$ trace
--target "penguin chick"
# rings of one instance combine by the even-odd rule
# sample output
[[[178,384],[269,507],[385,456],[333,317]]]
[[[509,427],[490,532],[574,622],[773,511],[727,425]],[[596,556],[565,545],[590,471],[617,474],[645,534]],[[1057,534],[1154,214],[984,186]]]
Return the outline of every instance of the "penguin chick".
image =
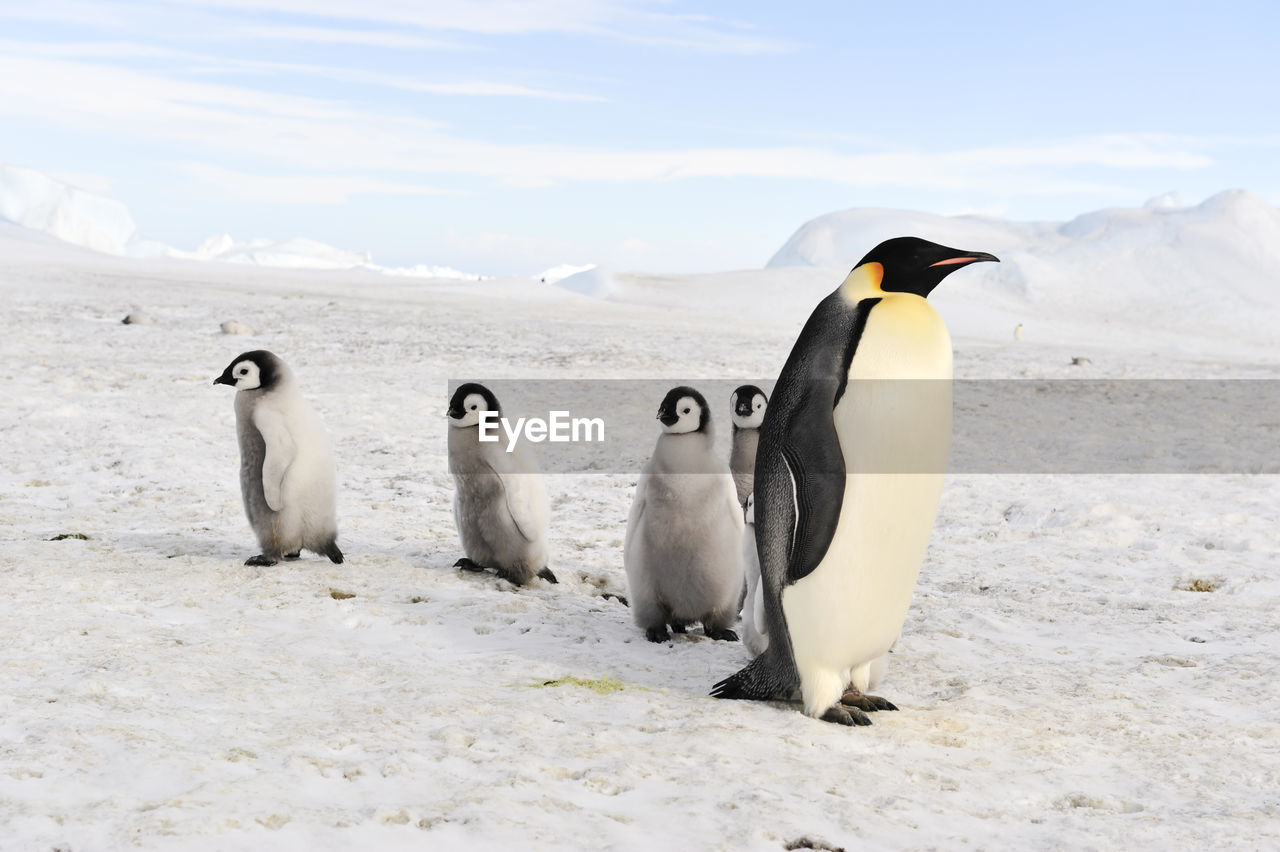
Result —
[[[768,399],[761,389],[753,385],[742,385],[735,390],[731,397],[733,431],[730,465],[736,488],[739,504],[743,506],[753,489],[754,469],[760,426],[764,420]]]
[[[284,362],[268,350],[255,350],[238,355],[214,382],[236,388],[235,407],[241,462],[240,470],[241,490],[246,514],[263,552],[246,560],[246,565],[269,566],[284,558],[297,558],[302,547],[329,558],[334,563],[343,563],[343,555],[336,543],[336,478],[331,450],[320,419],[300,394],[292,372]]]
[[[541,476],[525,443],[517,443],[510,453],[502,440],[480,441],[482,420],[493,424],[494,431],[502,410],[491,390],[473,382],[459,386],[450,400],[448,411],[449,424],[448,449],[450,470],[455,481],[454,516],[465,556],[457,561],[454,566],[471,571],[493,570],[501,577],[518,586],[526,585],[536,576],[555,584],[557,579],[547,566],[549,503]]]
[[[651,643],[669,640],[668,626],[682,634],[690,622],[701,621],[707,637],[734,642],[739,636],[731,629],[743,581],[741,562],[742,515],[728,465],[714,453],[710,408],[699,391],[683,386],[669,391],[657,412],[663,428],[652,456],[640,474],[629,515],[624,545],[624,561],[633,616]]]

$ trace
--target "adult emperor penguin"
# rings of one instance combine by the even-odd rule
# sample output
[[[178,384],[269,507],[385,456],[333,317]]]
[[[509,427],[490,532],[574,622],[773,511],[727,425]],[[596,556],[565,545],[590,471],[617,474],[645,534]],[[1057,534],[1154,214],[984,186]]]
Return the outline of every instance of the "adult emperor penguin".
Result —
[[[269,566],[284,558],[297,558],[302,547],[327,557],[334,563],[343,563],[343,555],[336,543],[335,503],[336,499],[335,471],[331,450],[321,421],[300,394],[293,373],[281,359],[269,351],[257,350],[239,354],[213,383],[236,387],[235,408],[241,460],[240,477],[245,511],[263,552],[246,560],[246,565]]]
[[[490,569],[517,586],[525,585],[536,576],[555,584],[557,579],[547,566],[548,550],[549,502],[540,473],[524,443],[516,443],[510,452],[501,440],[481,441],[482,420],[491,425],[492,435],[497,436],[497,420],[501,415],[500,403],[488,388],[476,383],[464,383],[457,388],[449,402],[448,415],[450,426],[448,440],[449,467],[455,482],[454,516],[465,555],[454,566],[476,572]]]
[[[652,457],[642,469],[630,510],[624,542],[624,566],[627,576],[633,617],[651,643],[669,640],[668,623],[676,633],[684,633],[689,623],[700,621],[708,638],[735,641],[738,636],[732,629],[743,581],[740,554],[743,520],[730,471],[725,461],[715,453],[710,410],[701,392],[683,385],[668,391],[657,413],[663,428]]]
[[[753,385],[741,385],[731,395],[731,416],[733,427],[730,460],[730,467],[735,483],[739,504],[745,506],[748,496],[752,491],[755,460],[760,426],[763,421],[767,405],[767,397],[761,389]]]
[[[739,672],[715,685],[711,694],[723,698],[792,700],[798,692],[806,714],[842,724],[871,724],[865,710],[896,709],[886,700],[865,694],[875,664],[897,639],[905,619],[937,509],[950,446],[952,351],[948,329],[925,298],[949,274],[973,262],[998,260],[991,254],[952,249],[913,236],[885,241],[870,251],[810,316],[782,369],[761,428],[754,483],[754,505],[768,648]]]

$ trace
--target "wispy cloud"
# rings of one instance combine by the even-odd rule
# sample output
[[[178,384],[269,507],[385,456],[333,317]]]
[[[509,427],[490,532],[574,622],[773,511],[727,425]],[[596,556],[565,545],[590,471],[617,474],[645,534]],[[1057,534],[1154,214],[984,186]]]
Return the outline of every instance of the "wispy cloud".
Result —
[[[367,28],[266,25],[236,27],[229,33],[227,38],[340,45],[356,45],[383,48],[418,50],[467,50],[467,46],[454,42],[429,38],[415,34]]]
[[[406,91],[452,96],[508,97],[561,101],[602,102],[607,99],[596,95],[560,91],[517,84],[485,80],[430,81],[396,74],[335,66],[223,57],[132,42],[31,43],[0,39],[0,52],[18,56],[79,60],[107,60],[166,59],[181,63],[184,73],[197,73],[207,76],[228,76],[251,71],[290,74],[356,83]]]
[[[169,79],[156,72],[45,58],[0,55],[0,109],[75,128],[123,137],[180,142],[207,159],[246,158],[284,168],[347,173],[368,169],[416,175],[472,175],[523,188],[567,182],[650,182],[712,177],[744,177],[811,180],[857,185],[983,190],[1008,194],[1114,192],[1116,188],[1072,175],[1079,166],[1112,169],[1199,169],[1214,163],[1205,146],[1194,138],[1149,134],[1115,134],[948,151],[903,150],[851,153],[801,146],[754,148],[692,148],[677,150],[620,150],[564,145],[510,144],[452,135],[430,120],[378,113],[356,105],[236,86]]]
[[[789,42],[750,30],[739,23],[712,16],[660,11],[665,4],[644,0],[439,0],[189,0],[156,0],[153,6],[231,17],[249,12],[260,15],[286,15],[335,24],[336,30],[315,26],[257,29],[296,40],[328,41],[382,37],[364,35],[363,31],[395,27],[402,39],[426,38],[425,33],[453,32],[489,36],[506,36],[548,33],[568,33],[637,42],[702,52],[751,54],[787,52],[795,47]],[[426,47],[442,46],[428,38]],[[386,46],[401,46],[393,39]]]
[[[266,204],[340,204],[358,195],[434,196],[459,194],[454,191],[419,184],[328,174],[296,175],[271,175],[251,174],[206,163],[194,162],[179,162],[174,164],[175,170],[202,184],[207,194],[232,201]]]

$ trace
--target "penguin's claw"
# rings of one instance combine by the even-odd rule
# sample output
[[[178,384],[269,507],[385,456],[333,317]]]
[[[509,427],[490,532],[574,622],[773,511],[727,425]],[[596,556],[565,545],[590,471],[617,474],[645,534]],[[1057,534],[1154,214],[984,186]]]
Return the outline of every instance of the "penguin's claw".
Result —
[[[655,643],[660,643],[668,641],[671,638],[664,624],[659,626],[646,628],[646,637],[648,641]]]
[[[453,567],[472,572],[482,572],[486,569],[481,565],[468,558],[464,557],[459,559],[455,562]]]
[[[734,630],[726,628],[710,630],[704,631],[707,637],[714,640],[735,642],[739,640],[739,636]]]
[[[545,567],[537,573],[536,576],[551,584],[558,584],[558,580],[548,567]]]
[[[870,726],[872,723],[869,717],[858,708],[836,704],[831,707],[819,718],[823,721],[849,726]]]
[[[840,698],[839,705],[848,708],[855,708],[866,712],[887,711],[897,711],[898,709],[893,703],[881,697],[862,693],[854,688],[850,688]]]
[[[277,564],[277,560],[269,557],[263,554],[258,554],[247,559],[244,564],[248,566],[265,567]]]

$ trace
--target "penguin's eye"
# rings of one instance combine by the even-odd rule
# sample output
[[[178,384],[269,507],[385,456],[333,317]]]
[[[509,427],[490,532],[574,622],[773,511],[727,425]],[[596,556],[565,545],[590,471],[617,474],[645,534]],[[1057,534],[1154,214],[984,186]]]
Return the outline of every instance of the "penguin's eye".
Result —
[[[239,374],[243,376],[248,374],[248,369],[246,368],[242,368],[239,370]]]
[[[470,410],[474,411],[478,408],[478,404],[473,404],[470,406]]]
[[[691,409],[687,407],[683,409],[683,413],[685,414],[689,414],[691,410]]]

